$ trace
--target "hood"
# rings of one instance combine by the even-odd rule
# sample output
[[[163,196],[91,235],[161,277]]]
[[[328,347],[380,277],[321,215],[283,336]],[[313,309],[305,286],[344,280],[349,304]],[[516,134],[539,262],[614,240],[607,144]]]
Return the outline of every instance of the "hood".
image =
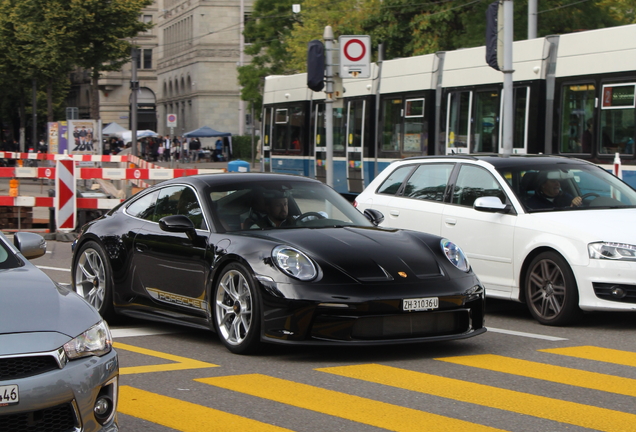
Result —
[[[83,299],[73,292],[57,285],[45,274],[31,263],[27,262],[23,267],[11,269],[0,270],[0,334],[46,332],[56,332],[74,338],[101,320],[99,313]]]
[[[342,271],[357,280],[365,282],[400,280],[399,271],[419,278],[428,278],[441,275],[440,267],[434,254],[424,241],[419,238],[420,234],[401,230],[386,230],[375,228],[345,227],[341,228],[297,229],[264,231],[263,235],[274,241],[296,247],[320,262],[324,262]]]
[[[616,242],[636,245],[636,230],[625,228],[631,227],[636,219],[636,209],[605,209],[601,210],[583,210],[561,211],[529,214],[526,220],[529,229],[539,229],[543,231],[576,239],[586,243],[598,241]]]

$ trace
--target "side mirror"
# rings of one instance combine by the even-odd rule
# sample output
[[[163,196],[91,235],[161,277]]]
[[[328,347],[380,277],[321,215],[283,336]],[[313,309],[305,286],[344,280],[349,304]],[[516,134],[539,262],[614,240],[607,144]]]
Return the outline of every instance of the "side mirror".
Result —
[[[187,217],[183,215],[172,215],[170,216],[166,216],[159,220],[159,225],[161,230],[168,232],[185,233],[192,242],[197,238],[196,230],[192,221]]]
[[[384,215],[379,211],[375,209],[365,209],[363,213],[372,223],[373,225],[377,226],[384,221]]]
[[[498,213],[508,213],[512,207],[501,202],[501,200],[497,197],[489,196],[487,197],[483,197],[477,198],[474,202],[473,207],[475,210],[487,212]]]
[[[39,234],[27,232],[18,232],[14,234],[14,245],[22,254],[26,259],[34,259],[43,256],[46,252],[47,245],[45,239]]]

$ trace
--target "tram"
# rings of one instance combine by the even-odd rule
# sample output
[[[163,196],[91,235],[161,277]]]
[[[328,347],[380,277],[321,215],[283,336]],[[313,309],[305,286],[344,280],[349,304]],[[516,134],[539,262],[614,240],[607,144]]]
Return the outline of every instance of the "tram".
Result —
[[[385,61],[371,66],[371,79],[345,78],[333,111],[333,152],[334,188],[342,194],[358,194],[390,161],[411,156],[473,153],[502,153],[503,74],[489,67],[485,61],[485,46]],[[623,179],[636,188],[636,162],[634,141],[636,137],[636,24],[513,42],[513,154],[554,154],[582,158],[610,168],[618,152],[623,168]],[[291,173],[326,180],[325,93],[308,90],[306,73],[286,76],[270,76],[265,79],[261,157],[264,171]]]

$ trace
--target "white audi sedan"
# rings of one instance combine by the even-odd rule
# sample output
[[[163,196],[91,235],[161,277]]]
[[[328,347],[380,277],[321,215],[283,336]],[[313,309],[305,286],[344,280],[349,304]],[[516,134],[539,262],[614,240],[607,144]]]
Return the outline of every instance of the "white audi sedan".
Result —
[[[451,239],[461,247],[484,286],[488,297],[524,302],[538,322],[548,325],[565,325],[575,322],[583,311],[636,311],[636,191],[606,170],[585,161],[555,156],[469,156],[449,155],[405,159],[392,163],[356,198],[355,204],[359,210],[376,209],[385,215],[382,226],[423,231]]]

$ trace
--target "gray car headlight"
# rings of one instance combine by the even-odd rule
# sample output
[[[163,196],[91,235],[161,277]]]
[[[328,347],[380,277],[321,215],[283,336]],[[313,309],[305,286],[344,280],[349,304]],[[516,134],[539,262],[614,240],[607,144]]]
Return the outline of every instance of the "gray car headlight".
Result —
[[[304,281],[308,281],[314,279],[317,274],[317,269],[312,260],[302,252],[294,248],[287,246],[276,246],[272,252],[272,257],[278,268],[289,276]]]
[[[108,326],[105,321],[101,321],[92,327],[64,345],[64,349],[67,356],[70,360],[88,356],[101,356],[106,354],[112,350],[112,337]]]
[[[636,245],[607,242],[598,242],[596,243],[590,243],[588,246],[589,257],[592,259],[626,260],[632,261],[636,261]]]
[[[459,269],[465,272],[467,272],[471,269],[467,258],[459,246],[447,239],[443,238],[440,242],[441,247],[445,255],[452,264]]]

